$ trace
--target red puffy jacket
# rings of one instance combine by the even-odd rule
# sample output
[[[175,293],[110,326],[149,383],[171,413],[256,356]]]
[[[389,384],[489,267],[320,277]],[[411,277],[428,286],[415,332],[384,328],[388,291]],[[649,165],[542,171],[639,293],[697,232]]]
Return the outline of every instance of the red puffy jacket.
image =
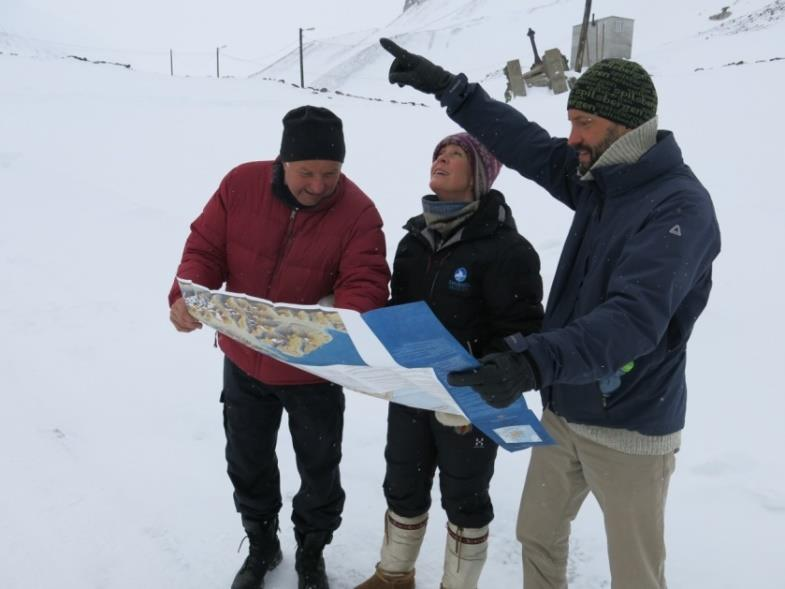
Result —
[[[294,209],[273,193],[272,184],[276,161],[245,163],[230,171],[191,228],[176,275],[213,289],[226,285],[228,291],[242,293],[278,302],[314,304],[327,295],[334,294],[336,307],[356,310],[362,312],[385,305],[388,297],[389,272],[381,218],[372,201],[350,180],[342,174],[334,194],[314,206]],[[279,362],[225,336],[219,334],[219,345],[226,355],[246,373],[267,384],[284,385],[321,382],[320,378]],[[181,296],[176,280],[169,295],[170,305]]]

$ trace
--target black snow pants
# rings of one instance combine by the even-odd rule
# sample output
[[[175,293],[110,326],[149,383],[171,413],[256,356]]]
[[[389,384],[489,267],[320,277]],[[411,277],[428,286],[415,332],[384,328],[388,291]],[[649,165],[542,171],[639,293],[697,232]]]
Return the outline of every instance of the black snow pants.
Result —
[[[426,513],[431,506],[431,490],[437,465],[440,475],[441,503],[451,523],[464,528],[478,528],[489,524],[494,517],[489,491],[498,445],[474,427],[468,433],[458,434],[454,428],[445,426],[438,422],[433,411],[417,409],[390,402],[388,412],[387,444],[385,449],[386,473],[383,487],[388,506],[395,513],[405,517],[413,517]]]
[[[313,532],[332,532],[339,527],[346,494],[341,486],[339,466],[342,454],[341,450],[345,401],[342,387],[331,383],[277,386],[267,385],[246,374],[227,358],[224,365],[224,382],[222,394],[226,448],[227,471],[234,488],[234,500],[237,511],[246,518],[261,521],[277,515],[282,506],[282,502],[276,445],[283,410],[286,409],[301,485],[293,500],[292,520],[296,531],[304,535]]]

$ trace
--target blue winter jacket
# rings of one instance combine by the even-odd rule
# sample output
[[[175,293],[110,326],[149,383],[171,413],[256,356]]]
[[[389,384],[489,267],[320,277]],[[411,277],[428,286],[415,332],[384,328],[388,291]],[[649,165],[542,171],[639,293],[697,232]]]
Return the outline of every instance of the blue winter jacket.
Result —
[[[543,404],[571,422],[634,430],[647,435],[663,435],[683,429],[686,405],[686,346],[696,320],[705,307],[711,287],[711,266],[720,249],[720,233],[710,196],[685,163],[672,133],[659,131],[656,144],[634,164],[609,166],[592,170],[593,181],[582,181],[577,174],[577,153],[564,138],[555,138],[510,106],[490,98],[479,85],[469,83],[461,73],[440,99],[452,119],[485,144],[504,164],[537,183],[575,212],[550,292],[542,332],[521,339],[539,369]]]

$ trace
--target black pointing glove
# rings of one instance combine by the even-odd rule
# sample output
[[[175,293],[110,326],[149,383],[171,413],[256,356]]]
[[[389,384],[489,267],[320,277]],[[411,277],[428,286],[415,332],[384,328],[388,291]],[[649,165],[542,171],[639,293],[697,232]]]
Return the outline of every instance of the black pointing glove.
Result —
[[[506,352],[487,355],[480,359],[481,366],[477,368],[458,372],[452,372],[447,375],[448,383],[453,386],[470,386],[491,406],[499,409],[509,406],[524,392],[537,388],[538,384],[536,369],[524,353]]]
[[[390,67],[388,78],[390,83],[397,84],[402,87],[408,85],[422,92],[438,95],[447,88],[455,76],[421,56],[410,53],[388,38],[380,38],[380,45],[395,57]]]

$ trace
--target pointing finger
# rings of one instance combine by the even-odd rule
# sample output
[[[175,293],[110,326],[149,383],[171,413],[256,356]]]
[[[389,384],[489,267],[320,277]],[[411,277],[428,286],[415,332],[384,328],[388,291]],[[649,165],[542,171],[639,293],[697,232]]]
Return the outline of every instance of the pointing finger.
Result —
[[[380,43],[384,49],[397,58],[404,57],[407,53],[407,51],[388,38],[380,38]]]

